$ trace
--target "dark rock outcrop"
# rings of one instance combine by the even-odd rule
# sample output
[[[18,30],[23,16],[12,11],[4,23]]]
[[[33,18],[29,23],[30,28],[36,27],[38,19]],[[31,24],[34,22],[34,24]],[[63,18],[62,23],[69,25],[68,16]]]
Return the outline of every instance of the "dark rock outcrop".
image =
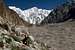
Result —
[[[72,7],[69,11],[68,13],[70,18],[75,19],[75,5],[73,6]]]

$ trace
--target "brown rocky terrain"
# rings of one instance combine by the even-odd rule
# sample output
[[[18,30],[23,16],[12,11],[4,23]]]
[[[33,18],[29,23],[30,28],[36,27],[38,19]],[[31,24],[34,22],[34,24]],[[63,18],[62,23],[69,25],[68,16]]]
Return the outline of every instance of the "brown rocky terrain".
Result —
[[[32,36],[30,36],[29,31],[28,33],[27,28],[29,28],[33,25],[28,23],[29,22],[26,22],[20,18],[18,14],[12,10],[5,6],[7,5],[4,4],[4,0],[0,0],[0,50],[47,50],[47,48],[44,44],[38,43],[36,42]]]
[[[30,24],[19,17],[19,16],[16,12],[12,10],[5,6],[7,5],[4,4],[4,0],[0,0],[0,19],[2,19],[3,20],[2,23],[8,23],[8,25],[14,25],[12,26],[22,25],[20,26],[24,25],[22,26],[28,26],[28,27],[32,25],[33,24]],[[2,20],[0,20],[0,21],[1,21]],[[5,22],[3,22],[3,21],[4,21]]]
[[[67,22],[63,22],[63,23],[47,24],[42,26],[35,26],[28,28],[28,31],[29,31],[30,35],[32,35],[35,38],[35,41],[37,41],[39,43],[40,42],[46,44],[48,49],[40,49],[41,46],[39,44],[36,44],[36,45],[31,45],[31,46],[35,46],[35,47],[30,47],[30,48],[28,48],[29,47],[23,44],[23,42],[21,43],[21,41],[20,42],[18,42],[20,38],[22,38],[23,35],[21,36],[21,35],[17,35],[17,34],[22,34],[23,33],[24,34],[25,32],[24,31],[27,31],[25,29],[27,25],[27,27],[29,27],[29,25],[31,26],[31,24],[28,23],[23,21],[24,21],[20,18],[19,17],[16,12],[14,12],[13,10],[11,10],[5,6],[5,4],[3,3],[3,0],[0,0],[0,37],[2,33],[8,33],[7,35],[5,34],[7,37],[11,37],[12,38],[11,40],[17,38],[17,40],[13,40],[16,41],[16,43],[14,43],[15,45],[18,44],[18,47],[22,48],[23,46],[19,46],[21,44],[22,45],[23,44],[24,45],[24,48],[25,46],[28,48],[28,50],[75,50],[75,21],[67,21]],[[16,30],[17,28],[15,28],[13,29],[13,28],[11,28],[12,25],[14,25],[14,26],[18,26],[18,28],[20,28],[21,30],[19,31],[19,30]],[[14,38],[14,36],[12,36],[12,37],[11,36],[8,36],[9,33],[10,35],[15,35],[15,38]],[[12,30],[8,31],[9,29],[6,28],[10,27]],[[25,26],[23,28],[20,28],[20,26]],[[18,48],[14,50],[22,50],[22,49],[18,49]],[[3,45],[0,45],[0,47],[3,47]],[[11,45],[8,47],[8,48],[10,48],[10,46],[12,47]],[[15,32],[15,31],[18,31],[18,32]],[[13,41],[10,41],[10,42],[13,42]],[[0,43],[0,44],[3,44],[3,43]],[[7,45],[8,43],[5,43]],[[20,32],[22,30],[22,32]],[[14,34],[12,34],[14,32]],[[4,40],[2,39],[2,41]],[[8,49],[11,50],[11,49]],[[7,26],[9,26],[7,27]],[[10,31],[12,31],[10,32]],[[25,44],[27,44],[25,43]],[[43,44],[42,45],[43,46]],[[31,48],[33,48],[31,49]],[[25,27],[25,28],[24,28]],[[23,29],[24,28],[24,29]],[[15,30],[14,30],[15,29]],[[23,29],[23,30],[22,29]],[[18,38],[19,37],[19,38]],[[8,39],[8,38],[7,38]],[[5,39],[4,39],[5,40]],[[28,41],[29,42],[29,41]],[[17,43],[18,42],[18,43]]]
[[[39,27],[36,27],[30,28],[29,32],[30,32],[32,36],[33,34],[33,36],[35,39],[36,40],[44,43],[48,45],[49,50],[75,50],[75,21],[69,22],[70,21],[67,22],[54,24],[50,24]]]

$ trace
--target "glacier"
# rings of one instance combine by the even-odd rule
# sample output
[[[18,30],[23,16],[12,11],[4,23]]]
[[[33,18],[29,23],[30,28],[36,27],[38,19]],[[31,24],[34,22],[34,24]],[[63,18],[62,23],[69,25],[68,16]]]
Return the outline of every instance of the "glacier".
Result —
[[[19,16],[20,17],[25,21],[29,22],[31,24],[39,24],[43,21],[41,20],[44,20],[46,16],[47,17],[50,13],[51,11],[52,13],[52,10],[40,9],[36,8],[38,7],[33,7],[29,9],[23,10],[14,6],[9,6],[9,9],[11,9],[15,11]]]

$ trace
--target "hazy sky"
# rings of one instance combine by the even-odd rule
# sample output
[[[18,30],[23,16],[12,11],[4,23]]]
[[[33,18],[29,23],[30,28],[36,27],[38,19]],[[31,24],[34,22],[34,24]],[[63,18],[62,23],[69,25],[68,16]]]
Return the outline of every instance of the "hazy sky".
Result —
[[[21,8],[22,9],[26,9],[34,7],[36,7],[44,9],[50,9],[54,8],[58,5],[62,4],[65,0],[5,0],[6,4],[9,5],[15,6]]]

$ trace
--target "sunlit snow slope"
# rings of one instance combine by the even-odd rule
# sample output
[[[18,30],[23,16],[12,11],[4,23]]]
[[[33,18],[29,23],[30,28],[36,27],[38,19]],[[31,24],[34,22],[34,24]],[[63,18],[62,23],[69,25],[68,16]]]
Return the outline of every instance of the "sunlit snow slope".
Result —
[[[48,14],[53,10],[40,9],[39,9],[36,7],[31,8],[26,10],[22,10],[19,8],[14,7],[16,6],[9,6],[9,8],[15,11],[16,11],[17,14],[24,20],[32,24],[40,24],[43,19],[44,21],[44,18],[48,16]]]

